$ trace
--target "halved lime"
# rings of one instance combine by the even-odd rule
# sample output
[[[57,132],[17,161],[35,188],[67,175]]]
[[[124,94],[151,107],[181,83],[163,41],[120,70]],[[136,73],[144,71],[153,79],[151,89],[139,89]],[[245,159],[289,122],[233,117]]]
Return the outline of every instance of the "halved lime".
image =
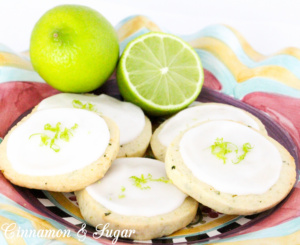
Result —
[[[140,36],[129,43],[122,54],[117,71],[117,78],[120,91],[125,100],[129,101],[139,106],[151,115],[165,115],[174,113],[186,107],[196,99],[200,92],[202,87],[204,78],[202,65],[199,57],[193,48],[180,38],[169,34],[155,32],[151,32]]]

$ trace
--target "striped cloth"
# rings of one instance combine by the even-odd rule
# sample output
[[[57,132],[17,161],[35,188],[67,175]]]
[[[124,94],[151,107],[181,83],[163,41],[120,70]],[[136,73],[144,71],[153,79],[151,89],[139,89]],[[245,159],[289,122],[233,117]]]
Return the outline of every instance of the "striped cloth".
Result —
[[[287,48],[269,56],[264,56],[255,51],[240,34],[229,26],[221,25],[212,25],[194,34],[181,37],[191,44],[201,58],[205,72],[205,81],[203,85],[234,97],[267,113],[283,127],[291,136],[300,150],[300,50],[296,48]],[[33,69],[27,53],[17,54],[4,45],[0,45],[0,137],[4,136],[9,127],[20,115],[43,99],[58,92],[50,88]],[[298,184],[287,202],[265,220],[230,238],[220,240],[216,243],[227,244],[300,244],[300,192]],[[44,217],[42,213],[28,202],[18,192],[1,174],[0,177],[0,225],[16,223],[18,227],[40,230],[46,229],[53,230],[66,229],[63,225],[48,217]],[[143,16],[132,16],[124,20],[116,27],[120,42],[120,52],[124,50],[126,44],[139,35],[152,31],[164,31],[149,19]],[[75,232],[71,231],[71,237],[66,239],[57,237],[52,240],[44,238],[16,238],[16,240],[7,240],[2,229],[0,235],[0,244],[88,244],[111,243],[107,241],[96,241],[89,238],[80,243]]]

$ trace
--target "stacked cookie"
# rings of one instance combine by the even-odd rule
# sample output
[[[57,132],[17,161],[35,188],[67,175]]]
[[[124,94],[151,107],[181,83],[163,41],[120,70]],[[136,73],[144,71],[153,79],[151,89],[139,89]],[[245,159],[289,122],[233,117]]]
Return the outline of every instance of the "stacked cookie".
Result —
[[[86,221],[95,226],[109,221],[111,229],[132,229],[136,232],[130,237],[137,239],[149,239],[169,234],[188,225],[193,219],[197,211],[198,203],[193,199],[182,192],[167,179],[164,162],[142,158],[149,144],[152,133],[151,123],[140,108],[130,103],[123,102],[103,94],[99,96],[61,93],[44,100],[33,109],[31,113],[10,130],[0,147],[0,167],[5,177],[13,183],[25,187],[60,192],[68,192],[75,191],[82,214]]]
[[[156,157],[165,161],[167,174],[176,186],[199,202],[219,212],[227,214],[248,215],[264,211],[273,207],[286,197],[296,182],[296,169],[294,159],[284,147],[268,136],[265,127],[257,118],[245,111],[225,104],[205,103],[183,110],[159,126],[154,133],[151,142],[151,147]]]
[[[51,191],[64,192],[79,190],[96,181],[103,177],[110,166],[112,160],[116,158],[119,147],[119,130],[116,124],[109,118],[101,117],[94,113],[88,111],[68,108],[59,108],[34,112],[21,120],[6,136],[0,146],[0,167],[5,177],[13,183],[24,187],[47,190]]]
[[[13,183],[24,187],[63,192],[75,191],[81,213],[87,222],[96,227],[100,224],[109,223],[112,230],[135,229],[130,238],[145,240],[168,235],[188,225],[195,217],[199,203],[226,214],[251,214],[263,211],[276,205],[289,193],[295,182],[295,162],[286,149],[267,135],[266,129],[259,119],[245,111],[225,104],[205,103],[187,108],[167,120],[156,129],[153,135],[151,123],[140,108],[128,102],[122,102],[103,94],[99,96],[62,93],[45,99],[38,105],[9,132],[0,146],[0,168],[7,179]],[[143,158],[151,138],[152,152],[158,160]]]

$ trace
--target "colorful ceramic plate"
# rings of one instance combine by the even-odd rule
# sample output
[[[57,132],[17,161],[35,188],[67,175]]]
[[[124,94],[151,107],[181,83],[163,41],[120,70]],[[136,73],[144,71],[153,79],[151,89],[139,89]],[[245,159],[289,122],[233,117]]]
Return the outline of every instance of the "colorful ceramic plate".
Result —
[[[261,221],[266,218],[282,205],[289,197],[287,197],[283,202],[272,209],[262,213],[249,216],[244,216],[224,215],[216,212],[207,207],[201,206],[194,221],[185,228],[167,237],[160,238],[147,241],[147,243],[185,243],[204,242],[213,239],[219,239],[225,236],[242,231],[252,225]],[[78,231],[83,227],[88,231],[87,235],[92,236],[94,228],[87,225],[86,227],[77,205],[75,197],[73,193],[61,193],[36,190],[32,190],[15,186],[15,188],[24,199],[37,208],[47,216],[59,222],[69,228]],[[268,134],[284,146],[296,160],[298,170],[299,166],[299,162],[297,149],[293,141],[287,132],[265,113],[231,97],[220,93],[209,88],[204,87],[200,95],[197,100],[203,102],[213,102],[229,104],[243,109],[251,113],[260,119],[266,127]],[[121,99],[115,80],[109,80],[97,93],[105,93]],[[119,239],[119,241],[130,243],[139,242],[129,239]],[[152,122],[156,124],[162,121],[161,118],[152,118]],[[18,118],[12,125],[16,123],[30,111],[27,111]]]
[[[260,117],[266,126],[270,135],[282,143],[294,156],[299,167],[298,157],[300,150],[300,49],[292,47],[286,48],[267,56],[259,53],[247,42],[243,36],[231,27],[226,25],[211,25],[193,34],[181,37],[188,42],[196,51],[200,57],[204,68],[205,78],[201,100],[228,103],[245,109]],[[300,244],[300,184],[299,179],[293,191],[283,203],[268,212],[249,217],[230,217],[217,214],[205,208],[201,209],[201,214],[192,226],[177,233],[175,237],[165,238],[146,242],[194,242],[200,241],[236,244]],[[42,231],[46,228],[56,229],[73,228],[77,232],[82,221],[72,195],[66,195],[51,193],[35,192],[12,186],[0,173],[0,225],[10,222],[17,225],[21,228]],[[29,61],[0,44],[0,112],[0,138],[4,136],[8,129],[17,118],[45,98],[59,92],[49,87],[34,71]],[[120,54],[124,49],[126,44],[138,36],[151,31],[169,32],[157,25],[150,19],[144,16],[138,15],[125,18],[116,28],[120,42]],[[105,244],[111,244],[110,240],[99,239],[93,240],[88,238],[79,243],[77,233],[71,232],[72,238],[68,239],[52,238],[24,238],[18,244],[87,244],[92,245],[100,243]],[[99,92],[118,96],[118,88],[110,82],[106,84]],[[12,243],[9,239],[0,232],[0,244]],[[279,124],[277,126],[270,118]],[[233,97],[241,102],[235,101]]]

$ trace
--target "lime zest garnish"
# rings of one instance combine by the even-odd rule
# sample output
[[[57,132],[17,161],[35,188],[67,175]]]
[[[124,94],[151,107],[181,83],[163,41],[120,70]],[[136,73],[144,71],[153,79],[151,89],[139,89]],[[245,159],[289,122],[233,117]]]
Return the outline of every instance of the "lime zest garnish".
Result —
[[[231,161],[235,164],[237,164],[241,162],[246,157],[247,153],[251,151],[253,148],[250,143],[245,143],[245,145],[244,143],[242,149],[244,153],[237,157],[239,159],[235,162]]]
[[[59,122],[54,126],[52,126],[52,125],[48,123],[44,125],[44,129],[45,133],[37,133],[30,135],[29,139],[30,139],[35,136],[40,136],[40,146],[49,146],[53,151],[58,152],[60,151],[60,147],[55,142],[59,139],[69,142],[71,136],[73,136],[73,131],[79,126],[76,122],[69,130],[66,126],[63,130],[61,127],[61,123]],[[55,133],[50,136],[46,133],[49,132]]]
[[[237,153],[238,151],[238,149],[236,145],[230,142],[225,142],[224,143],[223,138],[217,138],[213,145],[210,146],[211,150],[211,153],[217,157],[218,158],[224,161],[222,162],[225,164],[227,159],[226,155],[231,152],[234,151]]]
[[[44,130],[48,130],[56,133],[60,131],[60,128],[61,124],[62,123],[58,122],[55,127],[53,127],[48,123],[44,125]]]
[[[47,145],[48,145],[49,140],[52,139],[47,135],[43,134],[39,134],[41,135],[41,145],[44,145],[42,144]],[[35,135],[37,135],[36,133]]]
[[[61,138],[59,139],[65,140],[63,141],[69,142],[70,136],[73,136],[73,133],[72,133],[76,128],[77,130],[78,125],[76,122],[70,129],[66,128],[61,132],[59,137]]]
[[[72,104],[74,108],[83,109],[96,112],[98,110],[96,109],[94,104],[88,102],[84,104],[84,103],[79,100],[74,100],[73,99]]]
[[[234,152],[238,155],[239,149],[238,151],[238,147],[234,144],[230,142],[225,142],[224,143],[223,138],[217,138],[213,145],[210,146],[211,149],[211,153],[221,160],[223,160],[224,165],[225,164],[227,159],[226,155],[229,153]],[[253,148],[250,143],[244,143],[242,147],[243,152],[241,155],[237,156],[237,161],[236,162],[232,161],[234,164],[237,164],[244,160],[248,152],[250,152]]]
[[[157,179],[153,179],[151,174],[148,174],[148,176],[147,180],[156,182],[171,183],[172,183],[172,181],[164,177],[161,177]]]
[[[143,174],[141,174],[141,178],[140,178],[136,176],[131,176],[130,179],[132,179],[134,181],[133,185],[143,190],[146,189],[150,189],[150,187],[149,186],[143,187],[142,184],[146,184],[147,183],[147,179],[145,179]]]
[[[123,185],[121,188],[121,194],[118,195],[118,198],[121,199],[126,197],[124,193],[126,189]]]
[[[78,128],[78,124],[76,122],[71,128],[71,130],[74,130]]]
[[[60,147],[59,146],[55,144],[53,140],[51,140],[50,147],[53,151],[58,152],[60,151]]]
[[[73,135],[66,127],[62,133],[61,131],[60,138],[66,141],[67,142],[68,142],[71,135]]]
[[[143,184],[146,184],[151,181],[156,182],[168,183],[172,183],[172,181],[167,179],[168,178],[162,177],[155,179],[153,179],[151,174],[148,174],[146,179],[142,173],[140,178],[136,176],[131,176],[130,179],[134,180],[133,185],[142,190],[149,189],[152,187],[148,186],[143,186]]]

